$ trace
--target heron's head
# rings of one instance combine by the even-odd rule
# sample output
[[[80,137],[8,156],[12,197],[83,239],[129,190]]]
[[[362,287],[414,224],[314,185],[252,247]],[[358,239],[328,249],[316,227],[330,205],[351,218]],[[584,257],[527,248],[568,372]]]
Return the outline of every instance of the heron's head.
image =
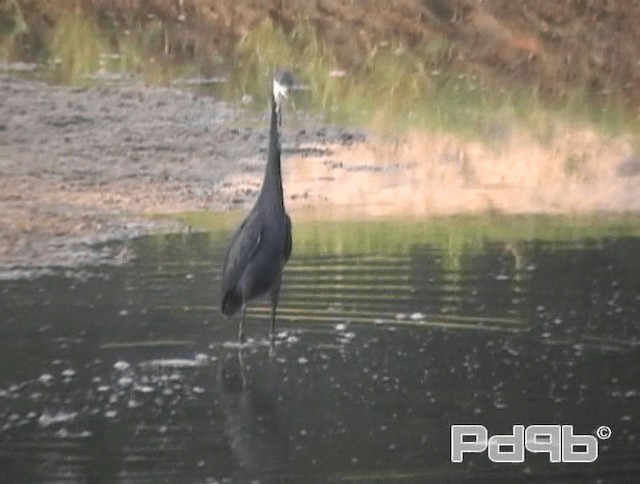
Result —
[[[273,80],[273,96],[275,101],[278,106],[281,100],[288,97],[288,92],[292,87],[294,83],[293,75],[290,71],[284,70],[285,71],[280,71],[275,74]]]

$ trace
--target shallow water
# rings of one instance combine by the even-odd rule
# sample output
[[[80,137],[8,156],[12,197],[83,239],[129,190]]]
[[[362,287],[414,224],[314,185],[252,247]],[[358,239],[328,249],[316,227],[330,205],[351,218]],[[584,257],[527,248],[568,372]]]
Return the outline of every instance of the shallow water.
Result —
[[[638,472],[640,325],[640,238],[621,229],[607,229],[597,237],[591,231],[533,231],[513,239],[504,229],[456,241],[454,229],[441,240],[425,235],[430,222],[398,226],[380,223],[326,224],[320,229],[294,222],[294,252],[286,271],[282,294],[275,356],[268,356],[268,309],[264,302],[252,306],[247,324],[248,345],[236,344],[236,322],[224,320],[217,308],[221,256],[228,236],[228,230],[141,238],[128,244],[136,257],[128,266],[91,268],[28,280],[0,282],[0,478],[8,482],[120,481],[124,482],[335,481],[439,482],[478,479],[511,481],[520,476],[540,481],[632,481]],[[508,433],[515,424],[572,424],[577,434],[593,434],[602,424],[612,428],[612,437],[599,443],[600,458],[592,464],[550,464],[546,455],[527,454],[525,464],[491,464],[485,454],[467,455],[463,464],[450,463],[450,425],[467,423],[484,424],[491,434]]]

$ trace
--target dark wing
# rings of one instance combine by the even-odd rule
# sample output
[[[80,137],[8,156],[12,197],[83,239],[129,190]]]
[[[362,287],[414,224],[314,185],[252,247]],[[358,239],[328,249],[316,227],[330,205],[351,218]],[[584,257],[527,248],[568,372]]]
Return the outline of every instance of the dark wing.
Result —
[[[285,212],[285,227],[286,233],[284,253],[284,262],[288,261],[292,251],[292,244],[291,225],[291,221],[289,216]]]
[[[252,211],[243,222],[233,235],[225,257],[222,278],[222,298],[223,306],[229,292],[236,293],[237,285],[242,275],[249,264],[257,252],[262,238],[263,224],[262,218],[258,212]]]

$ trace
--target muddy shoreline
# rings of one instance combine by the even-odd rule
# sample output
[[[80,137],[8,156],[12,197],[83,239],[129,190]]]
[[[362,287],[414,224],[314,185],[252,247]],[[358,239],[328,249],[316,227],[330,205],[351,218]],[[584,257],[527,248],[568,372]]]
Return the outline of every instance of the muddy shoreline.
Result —
[[[96,248],[95,244],[111,240],[124,240],[147,233],[182,230],[171,218],[150,216],[200,210],[223,211],[249,208],[260,187],[268,141],[266,110],[232,105],[191,90],[147,86],[143,84],[115,84],[86,87],[57,86],[0,73],[0,276],[8,278],[39,274],[52,268],[70,268],[129,260],[125,247]],[[287,208],[294,215],[302,209],[322,217],[425,216],[494,211],[504,213],[619,213],[640,211],[640,160],[628,138],[608,139],[588,129],[579,129],[559,135],[544,144],[515,129],[502,129],[497,139],[482,142],[461,140],[452,135],[432,133],[409,133],[400,138],[384,138],[345,128],[323,125],[318,117],[289,110],[283,130],[283,172]]]
[[[199,210],[223,211],[247,206],[253,199],[261,179],[268,133],[260,113],[242,109],[192,91],[141,85],[109,85],[90,87],[57,86],[0,74],[0,261],[0,271],[6,278],[29,274],[46,267],[73,267],[127,259],[126,253],[94,250],[91,245],[109,240],[122,240],[152,232],[180,229],[177,223],[165,218],[151,218],[147,215]],[[284,153],[306,156],[310,145],[347,144],[356,136],[346,130],[316,126],[310,128],[285,130]]]

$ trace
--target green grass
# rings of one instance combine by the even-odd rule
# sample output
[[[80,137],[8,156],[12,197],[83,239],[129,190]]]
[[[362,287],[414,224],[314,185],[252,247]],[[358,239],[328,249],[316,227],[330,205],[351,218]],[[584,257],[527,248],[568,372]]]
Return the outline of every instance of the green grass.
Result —
[[[4,5],[0,5],[0,52],[3,58],[7,59],[11,59],[16,56],[17,51],[21,51],[21,39],[29,36],[30,32],[29,28],[25,20],[22,9],[18,0],[6,0]]]
[[[610,237],[631,236],[640,236],[640,217],[635,215],[552,216],[542,215],[518,216],[495,215],[434,217],[427,219],[377,219],[365,221],[349,220],[337,220],[323,221],[310,218],[304,213],[292,213],[294,245],[298,253],[315,254],[408,254],[416,245],[431,245],[448,254],[452,264],[463,254],[473,254],[482,252],[488,244],[503,244],[510,247],[517,247],[520,243],[534,240],[545,241],[561,245],[571,242],[595,241]],[[228,233],[232,231],[241,220],[245,212],[214,213],[210,212],[190,212],[177,215],[177,219],[186,225],[197,229]]]
[[[67,83],[78,83],[87,75],[96,71],[100,64],[100,55],[109,52],[109,46],[106,38],[101,31],[97,23],[89,18],[73,14],[66,14],[59,18],[51,35],[50,47],[51,55],[55,62],[55,77],[57,81]]]

